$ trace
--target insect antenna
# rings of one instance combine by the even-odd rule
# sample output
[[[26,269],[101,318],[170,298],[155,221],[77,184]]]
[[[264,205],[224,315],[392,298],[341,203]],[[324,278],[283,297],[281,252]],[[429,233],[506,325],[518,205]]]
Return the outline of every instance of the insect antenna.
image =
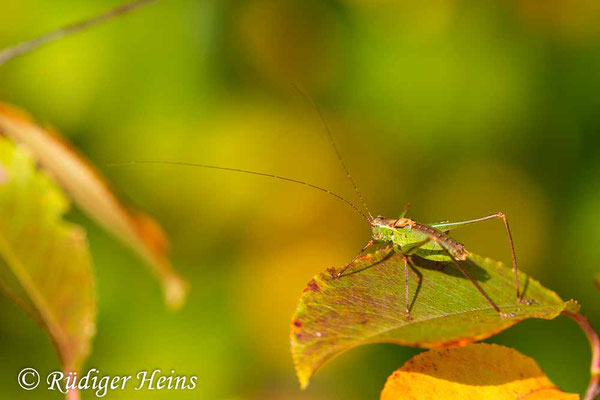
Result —
[[[342,157],[336,142],[329,126],[326,121],[320,108],[313,98],[300,88],[298,85],[294,84],[295,89],[312,104],[316,111],[323,125],[326,136],[336,155],[338,161],[344,170],[348,179],[350,182],[355,192],[358,196],[362,205],[366,211],[368,216],[369,222],[372,223],[373,217],[364,199],[353,178]]]
[[[0,65],[18,56],[29,52],[43,45],[67,36],[74,34],[101,23],[105,22],[122,15],[126,14],[151,3],[159,0],[136,0],[116,7],[100,14],[66,26],[57,29],[37,37],[0,50]]]
[[[138,160],[134,161],[131,161],[119,163],[111,163],[107,165],[110,167],[139,164],[151,164],[168,165],[183,166],[196,167],[242,173],[278,179],[289,182],[304,185],[328,194],[342,201],[353,209],[363,217],[370,224],[372,224],[372,217],[368,216],[354,204],[337,193],[311,183],[273,174],[253,171],[235,168],[224,167],[186,162],[164,161],[150,160]]]

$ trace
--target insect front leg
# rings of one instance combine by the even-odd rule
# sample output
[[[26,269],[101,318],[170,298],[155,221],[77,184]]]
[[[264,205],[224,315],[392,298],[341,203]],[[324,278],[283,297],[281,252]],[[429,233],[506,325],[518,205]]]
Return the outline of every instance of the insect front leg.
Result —
[[[337,273],[331,272],[331,277],[335,279],[341,277],[341,276],[364,252],[365,251],[375,243],[376,242],[372,239],[364,246],[356,256]]]

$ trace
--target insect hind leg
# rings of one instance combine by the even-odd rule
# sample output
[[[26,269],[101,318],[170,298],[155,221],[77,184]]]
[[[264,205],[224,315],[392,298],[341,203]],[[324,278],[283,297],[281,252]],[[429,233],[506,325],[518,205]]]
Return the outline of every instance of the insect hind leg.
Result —
[[[533,303],[533,301],[523,299],[524,293],[521,293],[520,288],[518,274],[517,262],[513,239],[507,217],[503,212],[497,212],[497,213],[475,219],[457,222],[444,222],[431,225],[439,230],[448,231],[459,227],[478,223],[493,219],[502,219],[511,251],[512,264],[515,280],[515,286],[517,301],[528,305]]]
[[[516,315],[513,313],[505,313],[501,311],[501,310],[489,296],[485,291],[467,272],[460,264],[456,258],[444,245],[437,237],[431,235],[430,240],[431,240],[437,243],[451,260],[457,268],[476,288],[480,293],[498,314],[503,318],[513,317]]]

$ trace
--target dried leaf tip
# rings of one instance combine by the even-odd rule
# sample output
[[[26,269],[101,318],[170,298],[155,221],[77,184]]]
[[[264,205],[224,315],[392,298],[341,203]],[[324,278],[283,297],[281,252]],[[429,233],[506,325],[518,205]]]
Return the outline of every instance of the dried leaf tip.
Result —
[[[175,274],[173,274],[163,279],[163,288],[165,299],[167,305],[171,310],[176,311],[180,309],[184,305],[189,289],[189,284],[182,278]]]

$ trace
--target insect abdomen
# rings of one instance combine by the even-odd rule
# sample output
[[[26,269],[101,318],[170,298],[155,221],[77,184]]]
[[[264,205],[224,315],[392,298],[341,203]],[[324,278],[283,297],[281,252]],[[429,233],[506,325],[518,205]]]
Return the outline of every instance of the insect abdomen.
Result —
[[[466,259],[468,252],[465,248],[463,244],[453,239],[446,234],[432,227],[415,222],[411,228],[416,231],[420,232],[425,235],[429,236],[436,239],[438,243],[442,245],[447,249],[453,253],[455,257],[462,260]]]

